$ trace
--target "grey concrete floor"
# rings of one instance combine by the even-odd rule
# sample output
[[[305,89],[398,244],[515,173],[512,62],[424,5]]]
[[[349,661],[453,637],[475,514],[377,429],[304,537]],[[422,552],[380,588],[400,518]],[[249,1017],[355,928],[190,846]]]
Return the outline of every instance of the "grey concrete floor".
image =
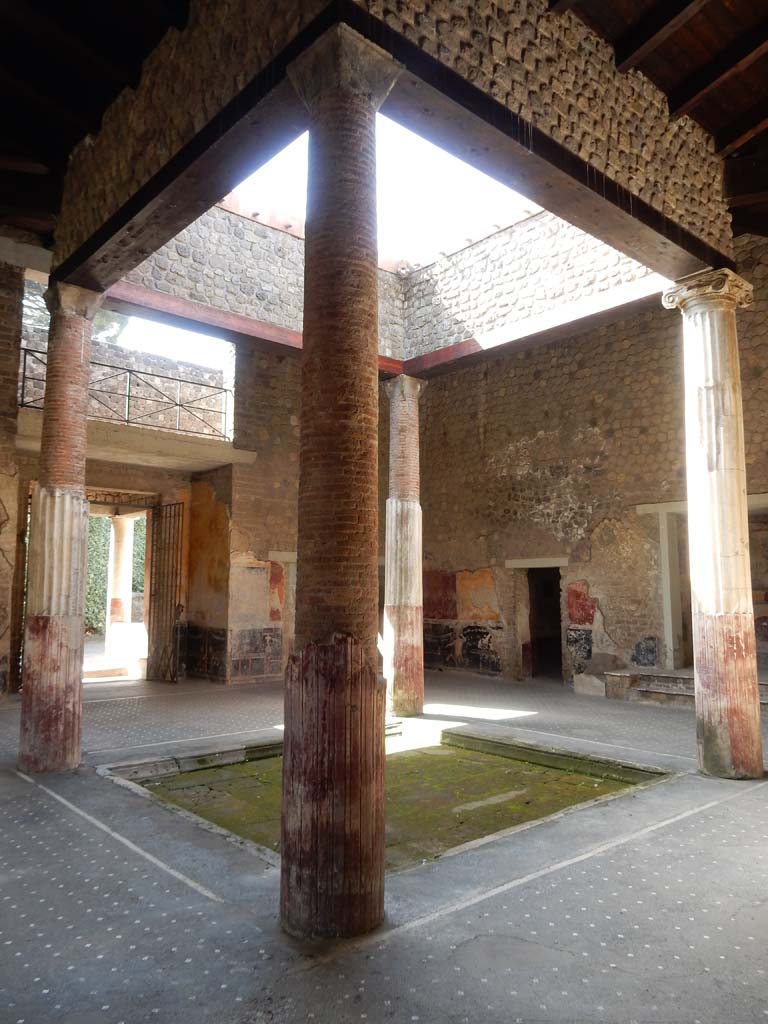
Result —
[[[574,695],[550,683],[514,684],[447,673],[429,676],[428,697],[437,717],[468,721],[471,708],[495,730],[573,749],[626,749],[634,763],[676,762],[682,773],[655,785],[567,813],[388,878],[386,924],[363,941],[309,949],[284,938],[277,925],[278,874],[252,852],[85,768],[76,772],[27,781],[12,768],[19,711],[9,702],[0,709],[0,1020],[1,1024],[185,1022],[457,1022],[750,1022],[768,1019],[768,783],[732,783],[693,775],[693,716],[686,710],[627,705]],[[268,734],[281,720],[280,688],[269,685],[231,689],[184,683],[172,690],[154,685],[87,688],[85,743],[89,764]]]

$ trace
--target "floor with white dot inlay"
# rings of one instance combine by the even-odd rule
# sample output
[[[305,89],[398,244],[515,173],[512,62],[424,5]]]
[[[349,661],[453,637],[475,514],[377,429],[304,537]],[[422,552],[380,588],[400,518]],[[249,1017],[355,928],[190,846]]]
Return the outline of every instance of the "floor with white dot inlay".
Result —
[[[768,782],[736,783],[696,776],[693,714],[686,709],[646,707],[577,696],[551,683],[523,685],[452,673],[429,673],[427,697],[433,715],[476,723],[534,742],[676,768],[681,774],[610,800],[577,809],[470,849],[388,877],[386,925],[362,941],[307,949],[282,936],[277,924],[278,872],[245,848],[97,774],[92,765],[200,749],[221,749],[280,732],[281,688],[269,684],[228,689],[201,683],[87,686],[84,720],[84,767],[76,772],[27,780],[14,771],[19,709],[13,700],[0,706],[0,1023],[5,1024],[127,1024],[219,1021],[234,1024],[314,1022],[582,1022],[750,1022],[768,1019]]]

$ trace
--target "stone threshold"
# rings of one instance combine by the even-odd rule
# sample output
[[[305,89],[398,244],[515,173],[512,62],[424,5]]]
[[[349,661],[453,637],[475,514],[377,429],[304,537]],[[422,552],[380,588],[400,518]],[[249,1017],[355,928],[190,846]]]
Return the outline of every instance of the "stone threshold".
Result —
[[[633,669],[605,671],[605,696],[610,699],[624,700],[640,703],[663,704],[684,707],[694,707],[695,697],[693,668],[670,670],[641,667]],[[758,685],[761,710],[764,714],[768,714],[768,681],[760,680]]]

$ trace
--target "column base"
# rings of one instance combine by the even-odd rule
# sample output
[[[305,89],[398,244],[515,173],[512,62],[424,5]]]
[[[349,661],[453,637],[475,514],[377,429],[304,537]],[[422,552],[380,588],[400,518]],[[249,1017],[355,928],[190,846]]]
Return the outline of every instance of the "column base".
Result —
[[[385,690],[363,644],[350,637],[336,637],[327,644],[309,644],[289,661],[286,674],[281,859],[281,925],[291,935],[301,939],[354,937],[370,931],[382,922],[384,910],[384,742]]]
[[[82,671],[83,649],[83,616],[61,616],[29,615],[26,622],[19,756],[18,763],[20,770],[31,773],[58,772],[78,768],[81,756]]]
[[[85,567],[87,555],[88,503],[82,491],[38,487],[33,493],[28,568],[27,609],[24,645],[19,766],[22,771],[39,773],[69,770],[79,766],[81,754],[82,677],[84,630]]]
[[[722,778],[743,779],[760,779],[764,775],[761,723],[755,645],[754,618],[751,613],[707,614],[695,612],[694,620],[695,689],[699,767],[701,772]]]

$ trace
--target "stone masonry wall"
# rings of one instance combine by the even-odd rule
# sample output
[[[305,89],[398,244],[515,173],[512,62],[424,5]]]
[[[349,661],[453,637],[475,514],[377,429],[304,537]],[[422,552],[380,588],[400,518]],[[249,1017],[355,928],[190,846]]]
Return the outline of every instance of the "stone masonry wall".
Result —
[[[611,47],[571,14],[547,14],[547,0],[487,0],[471,5],[452,0],[360,0],[360,5],[467,80],[688,230],[726,252],[730,246],[730,223],[722,196],[720,163],[710,137],[688,117],[670,122],[665,96],[637,71],[622,76],[616,69]],[[137,88],[124,90],[105,114],[99,132],[80,143],[70,158],[56,240],[56,263],[78,248],[241,90],[325,5],[325,0],[191,0],[188,27],[181,33],[172,28],[145,61]]]
[[[132,283],[300,332],[303,319],[304,241],[291,234],[261,224],[249,218],[214,206],[125,278]],[[382,270],[379,274],[379,349],[382,354],[399,357],[403,347],[404,313],[402,282],[396,275]]]
[[[566,304],[599,295],[650,275],[650,270],[546,211],[498,232],[405,278],[406,325],[403,358],[411,358],[547,312]]]
[[[433,615],[425,614],[427,635],[434,629],[445,651],[460,640],[459,619],[452,617],[458,574],[491,570],[499,581],[487,606],[499,609],[502,625],[514,633],[510,650],[509,635],[495,639],[500,669],[519,674],[527,608],[519,570],[504,569],[505,560],[567,555],[570,564],[561,571],[565,670],[601,671],[613,665],[659,662],[663,645],[657,517],[637,515],[635,505],[685,499],[685,482],[681,315],[658,309],[558,343],[510,354],[431,380],[421,401],[425,567],[453,578],[432,587]],[[755,306],[737,314],[742,370],[749,493],[768,492],[768,239],[739,239],[739,271],[755,285]]]
[[[599,296],[650,275],[648,269],[550,213],[540,213],[406,276],[379,271],[379,352],[384,355],[407,359],[543,314],[573,302]],[[298,331],[302,329],[304,240],[216,206],[128,275],[127,280],[152,289]]]

